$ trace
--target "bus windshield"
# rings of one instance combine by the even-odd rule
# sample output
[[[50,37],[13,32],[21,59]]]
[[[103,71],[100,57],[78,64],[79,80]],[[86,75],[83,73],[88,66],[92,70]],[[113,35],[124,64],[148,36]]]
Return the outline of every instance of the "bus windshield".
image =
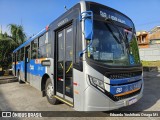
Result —
[[[109,23],[95,20],[94,23],[94,34],[92,46],[89,48],[88,53],[88,57],[93,60],[97,62],[99,62],[103,64],[115,66],[124,66],[139,65],[140,63],[138,47],[135,35],[133,32],[126,29],[125,28],[114,25],[114,23]]]

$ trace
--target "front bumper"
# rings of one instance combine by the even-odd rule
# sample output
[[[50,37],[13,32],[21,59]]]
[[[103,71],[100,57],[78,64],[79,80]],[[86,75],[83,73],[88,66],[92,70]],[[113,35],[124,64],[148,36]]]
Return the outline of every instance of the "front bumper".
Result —
[[[89,86],[84,92],[84,104],[85,102],[83,109],[84,107],[84,111],[108,111],[120,108],[126,106],[130,105],[129,104],[129,100],[133,99],[134,97],[137,101],[142,97],[143,93],[142,95],[143,91],[143,84],[140,92],[140,93],[131,97],[123,99],[124,100],[115,101],[111,100],[108,96],[104,94],[92,86]]]

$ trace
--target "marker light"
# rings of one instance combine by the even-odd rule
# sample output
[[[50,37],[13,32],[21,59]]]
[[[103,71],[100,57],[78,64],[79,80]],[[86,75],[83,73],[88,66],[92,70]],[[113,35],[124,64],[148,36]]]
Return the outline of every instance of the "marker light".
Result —
[[[49,28],[49,26],[46,26],[46,32]]]

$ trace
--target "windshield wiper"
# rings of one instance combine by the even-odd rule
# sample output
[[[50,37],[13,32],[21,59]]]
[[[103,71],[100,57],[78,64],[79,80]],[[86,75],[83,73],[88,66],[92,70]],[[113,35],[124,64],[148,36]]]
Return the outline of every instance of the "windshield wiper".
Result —
[[[108,24],[105,24],[108,29],[112,35],[118,43],[119,44],[123,43],[122,42],[114,33],[113,31]]]
[[[119,29],[115,24],[112,19],[108,19],[110,18],[106,19],[108,21],[115,27],[113,28],[117,28],[116,29],[120,35],[121,36],[122,40],[120,39],[120,40],[116,37],[119,41],[119,43],[122,43],[122,41],[123,40],[125,40],[125,36],[123,35]],[[109,27],[109,31],[110,30],[113,32],[109,26],[107,25]],[[115,35],[114,34],[114,36],[115,36]],[[117,40],[117,42],[118,42],[118,41]]]
[[[108,19],[105,20],[108,21],[116,28],[122,39],[120,42],[122,43],[122,40],[126,46],[128,53],[129,51],[129,42],[127,37],[125,33],[124,36],[121,31],[119,29],[115,24],[113,20],[108,18]],[[133,37],[133,29],[127,26],[127,28],[126,29],[130,31],[131,29],[132,31],[131,30],[132,34],[131,40]],[[125,24],[125,26],[126,26],[126,25]]]

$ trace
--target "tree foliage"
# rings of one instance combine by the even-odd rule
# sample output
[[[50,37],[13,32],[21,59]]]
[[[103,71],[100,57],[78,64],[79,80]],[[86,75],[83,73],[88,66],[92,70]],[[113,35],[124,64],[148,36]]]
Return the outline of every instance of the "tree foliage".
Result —
[[[5,31],[4,35],[3,33],[0,33],[0,67],[2,67],[4,69],[10,67],[12,63],[12,54],[13,50],[25,41],[26,37],[26,35],[25,35],[23,27],[19,25],[14,24],[10,24],[9,27],[9,28],[11,35],[8,35]]]
[[[9,24],[8,26],[10,30],[11,34],[11,37],[14,42],[19,46],[21,44],[25,41],[26,35],[25,35],[23,27],[20,25],[13,24]]]

